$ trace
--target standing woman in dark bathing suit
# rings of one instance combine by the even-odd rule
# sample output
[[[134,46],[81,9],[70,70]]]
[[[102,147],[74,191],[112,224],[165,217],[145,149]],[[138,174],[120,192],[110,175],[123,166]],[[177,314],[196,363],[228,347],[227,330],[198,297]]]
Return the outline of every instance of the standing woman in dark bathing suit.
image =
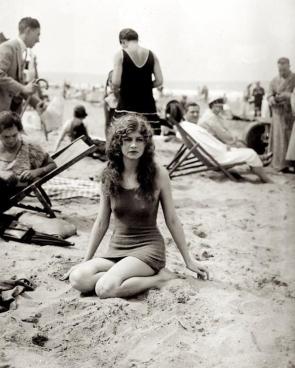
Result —
[[[115,57],[114,68],[112,78],[112,84],[119,97],[118,105],[115,111],[115,120],[128,113],[140,113],[147,119],[156,135],[160,135],[161,131],[160,120],[157,111],[155,101],[153,95],[153,89],[162,86],[163,82],[163,78],[159,60],[153,52],[145,48],[141,47],[138,43],[138,35],[133,29],[123,29],[119,35],[119,39],[122,49]]]
[[[208,279],[209,275],[207,269],[191,257],[188,251],[183,229],[175,212],[171,192],[169,176],[165,168],[157,165],[154,161],[154,147],[151,130],[143,117],[134,114],[122,117],[113,127],[114,131],[110,137],[107,152],[109,160],[102,179],[102,188],[99,212],[91,233],[88,249],[82,263],[75,266],[69,271],[65,278],[69,275],[72,286],[83,293],[94,291],[100,298],[119,297],[130,297],[151,288],[159,288],[167,281],[176,277],[173,273],[165,269],[165,247],[163,238],[158,229],[156,222],[159,204],[161,204],[167,226],[183,258],[187,268],[195,272],[204,279]],[[98,258],[93,258],[109,226],[110,219],[112,212],[114,217],[114,231],[107,251]]]

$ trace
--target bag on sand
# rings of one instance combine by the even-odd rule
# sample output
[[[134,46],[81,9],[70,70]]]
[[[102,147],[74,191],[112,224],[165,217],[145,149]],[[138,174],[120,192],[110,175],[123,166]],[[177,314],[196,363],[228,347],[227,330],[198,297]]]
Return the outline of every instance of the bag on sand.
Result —
[[[65,247],[75,245],[67,241],[56,235],[50,235],[42,233],[36,231],[31,227],[21,224],[17,221],[18,215],[14,216],[12,215],[2,214],[0,217],[0,237],[6,241],[10,241],[10,240],[22,243],[30,244],[34,244],[42,246],[49,245]]]
[[[42,214],[23,213],[19,218],[18,222],[23,225],[27,226],[31,228],[37,232],[49,235],[54,235],[60,238],[65,239],[71,236],[76,234],[76,226],[62,219],[58,218],[49,218]]]

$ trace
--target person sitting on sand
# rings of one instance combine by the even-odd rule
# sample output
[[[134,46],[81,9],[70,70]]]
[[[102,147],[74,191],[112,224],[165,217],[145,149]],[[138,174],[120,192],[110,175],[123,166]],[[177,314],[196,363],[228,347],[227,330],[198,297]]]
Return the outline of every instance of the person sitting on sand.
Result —
[[[196,273],[203,279],[208,279],[209,275],[206,267],[192,257],[188,251],[183,230],[174,208],[173,203],[168,172],[154,161],[154,146],[152,138],[152,131],[145,118],[139,115],[132,114],[121,117],[113,127],[107,149],[108,163],[102,177],[102,187],[99,212],[91,233],[88,249],[82,263],[75,266],[64,276],[69,277],[72,287],[84,293],[95,291],[100,298],[119,297],[130,297],[151,288],[160,288],[165,282],[176,276],[165,268],[165,247],[163,238],[158,229],[156,222],[159,204],[162,206],[167,226],[183,258],[187,268]],[[114,217],[114,231],[108,249],[97,258],[93,258],[109,226],[112,212]]]
[[[226,165],[232,165],[240,162],[244,162],[251,167],[253,173],[257,175],[261,180],[263,182],[272,182],[266,173],[261,160],[257,153],[253,149],[245,147],[245,144],[233,137],[229,131],[223,126],[223,119],[218,115],[222,111],[223,99],[216,99],[211,101],[209,105],[213,112],[205,114],[206,118],[203,116],[199,124],[197,126],[193,120],[181,122],[181,126],[210,154],[214,157],[219,164]],[[190,117],[187,113],[185,117]]]
[[[74,109],[73,114],[73,118],[66,121],[63,126],[61,130],[60,134],[56,142],[55,151],[57,151],[61,143],[67,135],[70,139],[72,141],[82,136],[86,136],[85,142],[90,146],[94,144],[97,146],[97,150],[90,155],[91,157],[99,159],[106,162],[105,149],[105,142],[101,140],[97,139],[91,139],[88,133],[88,131],[84,123],[84,120],[88,115],[83,105],[77,105]]]
[[[47,153],[38,145],[26,140],[22,135],[23,127],[19,115],[9,111],[4,111],[0,113],[0,190],[1,196],[0,201],[0,205],[4,204],[4,202],[8,197],[16,192],[28,183],[33,181],[37,178],[43,176],[54,169],[57,166]]]

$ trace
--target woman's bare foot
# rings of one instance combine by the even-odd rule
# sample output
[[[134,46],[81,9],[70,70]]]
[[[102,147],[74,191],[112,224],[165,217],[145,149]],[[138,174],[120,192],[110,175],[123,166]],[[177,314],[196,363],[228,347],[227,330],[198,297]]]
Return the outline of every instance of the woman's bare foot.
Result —
[[[265,171],[263,167],[252,167],[252,172],[258,176],[260,178],[261,182],[266,183],[274,183],[268,176]]]
[[[159,288],[163,286],[168,282],[174,279],[178,278],[178,277],[175,273],[171,271],[166,268],[164,268],[160,270],[157,276],[159,277],[159,285],[158,283]]]

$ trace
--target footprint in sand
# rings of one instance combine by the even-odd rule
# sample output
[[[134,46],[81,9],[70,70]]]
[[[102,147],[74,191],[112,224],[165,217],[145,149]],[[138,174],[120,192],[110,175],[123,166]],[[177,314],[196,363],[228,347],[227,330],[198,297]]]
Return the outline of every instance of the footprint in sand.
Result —
[[[253,316],[257,316],[264,315],[266,310],[267,310],[267,303],[263,301],[255,299],[240,303],[238,307],[239,311],[244,314]]]
[[[199,237],[200,238],[206,238],[207,236],[207,234],[203,231],[199,229],[193,227],[193,234]]]

